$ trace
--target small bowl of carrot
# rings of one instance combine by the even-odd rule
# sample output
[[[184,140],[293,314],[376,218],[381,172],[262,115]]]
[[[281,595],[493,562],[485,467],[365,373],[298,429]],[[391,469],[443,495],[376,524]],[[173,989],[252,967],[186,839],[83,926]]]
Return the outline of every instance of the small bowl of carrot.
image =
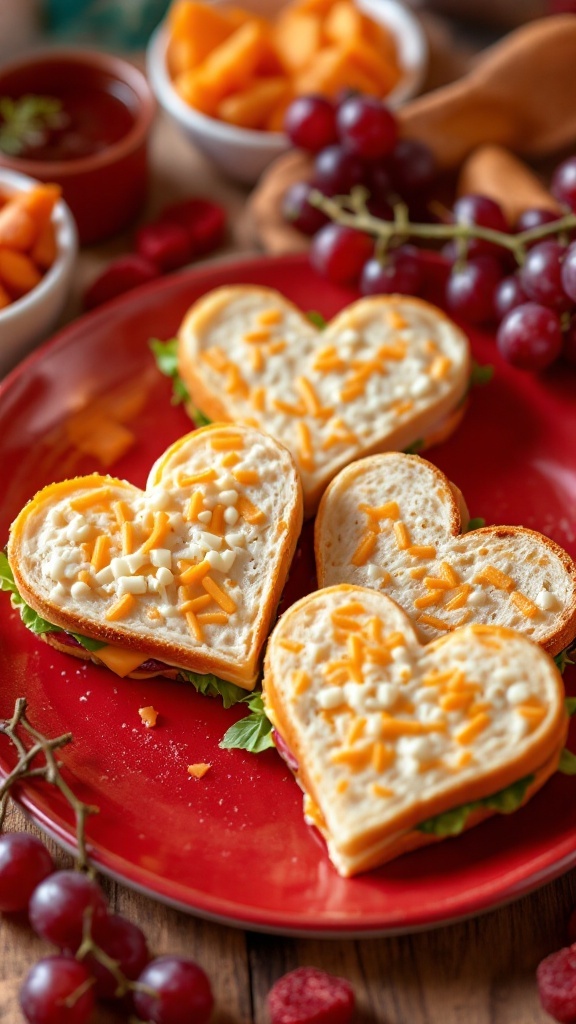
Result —
[[[71,213],[61,199],[59,186],[43,183],[0,167],[0,375],[5,373],[37,343],[47,336],[59,317],[69,292],[77,250],[77,232]]]
[[[233,6],[233,0],[174,0],[166,20],[151,38],[148,53],[148,77],[159,102],[187,137],[224,171],[235,179],[253,184],[267,165],[290,145],[283,131],[283,116],[290,102],[298,95],[314,93],[334,98],[348,89],[381,97],[394,108],[419,90],[427,65],[427,44],[417,17],[398,0],[275,0],[242,0],[243,7]]]

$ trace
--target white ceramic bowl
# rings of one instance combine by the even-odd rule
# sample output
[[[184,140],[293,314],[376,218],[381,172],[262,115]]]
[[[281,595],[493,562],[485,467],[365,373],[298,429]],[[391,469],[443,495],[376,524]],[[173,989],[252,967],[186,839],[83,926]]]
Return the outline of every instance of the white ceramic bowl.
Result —
[[[27,294],[0,311],[0,375],[4,374],[36,344],[47,337],[54,326],[63,308],[69,292],[78,247],[76,227],[72,215],[64,202],[58,201],[53,216],[56,229],[57,257],[38,285]],[[0,167],[0,193],[9,193],[29,190],[41,183],[31,178]]]
[[[174,89],[167,67],[166,56],[169,35],[165,25],[161,25],[151,38],[147,56],[147,66],[149,81],[160,104],[190,141],[198,147],[230,177],[249,184],[254,183],[269,163],[290,146],[283,133],[250,130],[237,127],[207,116],[187,104]],[[417,17],[398,0],[357,0],[359,8],[374,20],[387,27],[396,40],[400,63],[404,71],[402,78],[385,100],[390,106],[396,107],[415,94],[420,87],[426,70],[428,55],[427,42]],[[260,14],[272,15],[284,5],[284,0],[244,0],[243,6]]]

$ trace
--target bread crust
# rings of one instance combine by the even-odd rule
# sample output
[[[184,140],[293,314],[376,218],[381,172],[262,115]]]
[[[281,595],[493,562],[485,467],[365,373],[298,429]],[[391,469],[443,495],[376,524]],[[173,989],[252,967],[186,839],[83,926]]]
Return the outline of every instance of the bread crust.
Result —
[[[400,459],[408,465],[412,464],[416,470],[424,464],[428,473],[434,478],[443,497],[449,519],[448,537],[456,538],[462,536],[468,522],[468,514],[463,495],[438,467],[417,455],[389,452],[359,460],[347,467],[331,481],[321,500],[315,522],[314,537],[314,548],[319,588],[325,585],[327,572],[324,545],[324,538],[329,528],[327,522],[333,503],[337,502],[339,493],[348,491],[358,479],[371,470],[378,470],[384,478],[388,468]],[[569,646],[576,638],[576,564],[569,554],[554,541],[545,535],[526,527],[498,525],[481,527],[473,531],[474,537],[485,536],[487,540],[506,537],[531,538],[559,560],[572,588],[572,600],[554,620],[554,626],[538,640],[539,645],[553,657]]]
[[[386,843],[385,850],[378,847],[370,849],[364,856],[360,856],[350,865],[340,864],[339,873],[346,877],[380,867],[398,857],[427,846],[434,845],[447,839],[452,839],[491,818],[498,816],[500,812],[485,807],[471,811],[460,833],[456,836],[439,836],[414,829],[400,835],[391,843]],[[544,785],[557,769],[564,744],[563,742],[545,764],[534,773],[534,779],[527,788],[523,798],[517,809],[520,810]],[[317,808],[319,818],[314,817],[313,826],[317,828],[326,842],[330,838],[320,812]]]
[[[127,495],[142,492],[125,481],[97,474],[82,478],[76,478],[48,486],[31,499],[12,524],[8,546],[8,557],[18,589],[25,602],[50,623],[70,633],[78,633],[106,644],[142,653],[142,661],[154,659],[169,663],[177,668],[204,674],[213,674],[249,690],[253,689],[259,673],[260,655],[276,611],[294,554],[302,523],[302,494],[300,480],[291,454],[279,442],[274,442],[293,475],[292,501],[285,511],[286,528],[277,538],[275,563],[273,567],[266,566],[267,586],[259,606],[258,623],[248,658],[243,661],[232,662],[216,650],[211,653],[187,649],[177,642],[171,643],[151,634],[145,638],[124,626],[89,620],[75,609],[55,606],[35,590],[22,566],[23,556],[22,547],[30,517],[38,511],[48,510],[55,499],[74,491],[82,484],[89,488],[109,485],[126,489]],[[189,433],[171,446],[151,471],[149,486],[158,485],[169,457],[185,444],[194,443],[208,433],[226,436],[243,429],[225,424],[217,424]],[[75,653],[65,646],[66,653]]]
[[[550,767],[543,781],[554,771],[566,739],[569,721],[564,704],[564,690],[561,676],[554,665],[547,660],[558,692],[554,713],[545,732],[533,739],[523,752],[514,751],[507,762],[488,771],[484,769],[480,778],[472,780],[456,780],[448,793],[444,792],[425,798],[420,792],[416,807],[407,807],[394,818],[363,832],[360,837],[339,845],[339,850],[344,857],[356,858],[399,833],[411,832],[421,822],[458,806],[488,797],[526,776],[540,772],[545,764]],[[276,646],[281,639],[298,636],[300,641],[306,639],[293,623],[310,604],[330,594],[343,594],[357,601],[370,592],[385,604],[393,604],[389,598],[363,587],[340,584],[306,596],[285,612],[272,633],[265,656],[263,687],[266,711],[275,728],[298,763],[299,784],[317,807],[322,807],[321,780],[312,773],[302,737],[286,712],[285,704],[278,692],[278,681],[274,666]],[[409,617],[398,608],[405,621],[403,631],[410,645],[430,653],[452,642],[456,634],[450,634],[424,646],[419,640]],[[503,640],[519,638],[517,632],[498,626],[463,626],[459,633]],[[541,648],[526,638],[521,639],[533,649],[535,659],[547,658]],[[400,839],[398,852],[405,852],[405,840]],[[426,836],[421,842],[418,834],[417,846],[429,842]],[[376,860],[367,866],[372,867],[383,861]]]
[[[402,424],[371,443],[350,447],[348,451],[328,466],[322,467],[304,483],[304,514],[306,519],[314,514],[327,484],[349,462],[390,450],[402,450],[418,439],[425,438],[426,447],[444,441],[458,426],[465,412],[467,403],[465,399],[470,369],[470,354],[466,349],[467,354],[462,368],[449,393],[436,401],[434,406],[414,415],[410,421]],[[191,307],[179,328],[178,367],[190,395],[189,414],[193,417],[194,407],[213,420],[231,422],[239,418],[231,413],[230,405],[222,390],[217,391],[206,382],[196,340],[196,330],[201,331],[203,323],[228,300],[232,300],[241,291],[241,286],[223,286],[206,295]],[[433,310],[436,317],[458,331],[448,316],[425,300],[397,295],[358,300],[333,318],[328,326],[335,331],[343,319],[354,313],[355,307],[370,302],[385,311],[401,301],[426,312]],[[299,317],[304,317],[300,309],[273,289],[253,286],[250,293],[269,301],[272,296]],[[268,429],[263,419],[261,429]],[[465,343],[467,338],[459,332]]]

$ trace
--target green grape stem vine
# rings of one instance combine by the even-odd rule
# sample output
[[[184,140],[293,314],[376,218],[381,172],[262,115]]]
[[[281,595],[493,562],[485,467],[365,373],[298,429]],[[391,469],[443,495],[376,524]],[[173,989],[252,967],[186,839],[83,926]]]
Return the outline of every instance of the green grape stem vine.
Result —
[[[481,239],[511,251],[520,266],[524,261],[527,247],[534,242],[560,234],[565,234],[576,227],[576,213],[569,212],[561,216],[555,221],[515,234],[507,233],[473,224],[457,223],[428,224],[411,222],[406,204],[397,199],[393,204],[394,219],[389,221],[381,219],[371,214],[367,206],[369,192],[362,186],[356,186],[349,196],[327,197],[317,190],[310,192],[309,203],[318,208],[334,222],[376,237],[379,255],[384,254],[390,247],[399,245],[411,238],[416,238],[436,241],[455,240],[463,246],[460,255],[464,256],[468,241],[472,239]]]

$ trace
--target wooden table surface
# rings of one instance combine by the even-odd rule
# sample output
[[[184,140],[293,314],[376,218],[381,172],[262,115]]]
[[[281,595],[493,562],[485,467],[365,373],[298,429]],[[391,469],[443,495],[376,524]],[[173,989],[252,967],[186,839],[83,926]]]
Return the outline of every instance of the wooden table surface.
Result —
[[[576,898],[576,873],[572,873],[527,898],[474,920],[417,935],[358,941],[296,939],[248,933],[199,920],[168,908],[115,883],[102,880],[113,910],[124,914],[144,929],[154,953],[179,953],[196,958],[212,978],[217,1001],[213,1024],[263,1024],[266,1020],[266,994],[276,979],[297,965],[313,965],[348,978],[355,988],[359,1009],[357,1023],[376,1021],[380,1024],[544,1024],[551,1020],[539,1007],[534,972],[539,960],[565,943],[566,922]],[[245,236],[241,228],[241,213],[246,193],[220,178],[160,117],[152,141],[153,183],[147,217],[152,216],[164,202],[189,194],[208,194],[227,204],[231,220],[231,248],[239,249]],[[17,1001],[18,986],[33,962],[50,952],[48,945],[35,937],[24,920],[0,916],[0,1024],[19,1024],[22,1020]],[[114,253],[125,251],[130,240],[128,235],[82,254],[75,289],[65,316],[67,320],[78,313],[80,291]],[[16,807],[11,808],[6,824],[7,831],[27,828],[35,831]],[[109,1024],[126,1018],[101,1009],[94,1015],[94,1024]],[[68,866],[71,860],[48,841],[59,866]]]

